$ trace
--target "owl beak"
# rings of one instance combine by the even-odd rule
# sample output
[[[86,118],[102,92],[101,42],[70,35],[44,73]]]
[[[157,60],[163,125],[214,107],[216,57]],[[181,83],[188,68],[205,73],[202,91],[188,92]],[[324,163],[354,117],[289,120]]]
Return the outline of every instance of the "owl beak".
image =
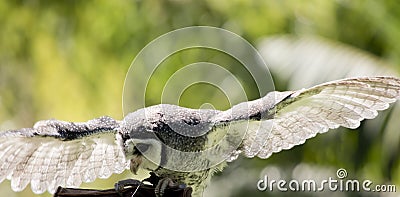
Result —
[[[139,156],[137,156],[133,158],[130,161],[130,170],[133,174],[137,175],[137,173],[139,169],[139,167],[142,162],[142,158]]]

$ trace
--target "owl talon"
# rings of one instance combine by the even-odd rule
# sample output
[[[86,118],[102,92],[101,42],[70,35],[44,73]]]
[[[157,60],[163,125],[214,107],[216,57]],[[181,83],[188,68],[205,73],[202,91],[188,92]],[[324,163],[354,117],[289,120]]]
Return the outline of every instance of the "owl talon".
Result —
[[[163,197],[165,193],[166,189],[182,189],[186,188],[186,186],[185,184],[175,183],[171,178],[165,177],[166,178],[162,178],[158,183],[155,189],[155,193],[157,197]]]

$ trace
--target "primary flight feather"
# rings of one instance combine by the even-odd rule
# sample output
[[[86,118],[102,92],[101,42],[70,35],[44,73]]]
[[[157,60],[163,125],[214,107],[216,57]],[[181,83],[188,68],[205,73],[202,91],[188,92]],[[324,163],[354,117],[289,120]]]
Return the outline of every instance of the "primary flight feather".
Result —
[[[145,108],[129,114],[121,122],[106,116],[81,123],[77,123],[54,120],[39,121],[31,128],[0,132],[0,183],[5,179],[11,180],[11,186],[14,191],[21,191],[30,183],[33,192],[39,194],[48,191],[53,194],[58,186],[69,187],[77,187],[83,182],[91,182],[97,178],[107,178],[113,173],[120,173],[129,168],[134,174],[140,167],[152,171],[163,180],[167,179],[176,182],[183,182],[194,189],[193,196],[200,196],[213,174],[224,167],[226,163],[235,160],[240,153],[247,157],[267,158],[272,154],[303,143],[308,139],[316,135],[338,127],[357,128],[362,120],[375,118],[380,110],[385,110],[400,97],[400,79],[393,77],[361,77],[340,80],[326,83],[310,88],[296,91],[272,92],[257,100],[241,103],[225,111],[183,108],[178,106],[162,104]],[[199,153],[215,146],[220,153],[214,153],[223,161],[211,166],[214,152],[208,153],[203,160],[196,160],[197,156],[182,158],[180,154],[187,153]]]

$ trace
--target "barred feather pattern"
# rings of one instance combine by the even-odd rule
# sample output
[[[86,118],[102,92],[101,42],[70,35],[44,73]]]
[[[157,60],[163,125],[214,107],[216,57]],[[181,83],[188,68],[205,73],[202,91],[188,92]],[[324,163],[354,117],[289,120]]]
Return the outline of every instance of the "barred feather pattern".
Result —
[[[307,89],[300,90],[295,92],[289,97],[276,104],[272,110],[275,110],[275,115],[273,119],[260,121],[251,121],[250,124],[258,124],[258,129],[249,130],[243,141],[242,150],[245,156],[250,157],[256,156],[265,159],[282,150],[289,149],[296,145],[303,144],[306,140],[315,136],[319,133],[323,133],[341,126],[353,129],[359,127],[362,120],[375,118],[379,111],[387,109],[390,103],[395,102],[400,96],[400,79],[392,77],[363,77],[359,78],[352,78],[330,82]]]
[[[248,157],[268,158],[272,154],[303,143],[308,139],[316,135],[341,126],[349,128],[357,128],[362,120],[375,118],[379,111],[387,108],[400,97],[400,79],[392,77],[361,77],[340,80],[326,83],[307,89],[284,92],[272,92],[260,99],[236,105],[230,110],[221,112],[217,111],[213,112],[214,116],[210,116],[211,120],[207,119],[201,120],[206,123],[214,125],[212,131],[225,131],[233,125],[233,132],[228,133],[227,147],[231,147],[231,141],[241,145],[228,157],[227,161],[234,161],[241,152]],[[125,135],[134,132],[160,132],[166,122],[181,123],[185,122],[186,112],[191,110],[168,106],[164,108],[169,115],[167,120],[158,120],[159,112],[153,111],[154,120],[144,119],[141,111],[134,112],[122,121],[116,121],[109,117],[103,117],[83,123],[74,123],[55,120],[39,121],[33,128],[29,128],[0,133],[0,182],[7,178],[11,181],[13,191],[22,191],[30,182],[33,192],[39,194],[48,191],[53,194],[58,186],[69,187],[77,187],[83,182],[91,182],[98,178],[107,178],[113,173],[120,173],[129,168],[130,162],[126,161],[125,154],[129,153],[129,146],[123,145]],[[213,145],[220,133],[207,132]],[[161,177],[169,176],[176,171],[166,171]],[[240,138],[243,130],[246,130],[242,142]],[[155,130],[146,130],[155,124]],[[209,115],[210,111],[199,111]],[[190,139],[182,136],[182,140]],[[199,146],[199,151],[205,148]],[[169,160],[175,162],[179,165],[179,161]],[[188,132],[197,132],[190,129]]]
[[[120,173],[129,168],[121,147],[116,143],[115,136],[115,132],[104,131],[96,131],[97,133],[71,140],[66,140],[60,137],[41,135],[34,135],[39,130],[35,127],[31,129],[24,129],[11,132],[9,136],[3,134],[0,139],[0,183],[6,178],[11,181],[11,186],[14,191],[22,191],[30,182],[32,191],[37,194],[41,194],[47,190],[51,193],[54,193],[58,186],[69,187],[77,187],[83,182],[91,182],[98,178],[106,179],[113,173]],[[46,128],[46,134],[52,133],[54,128],[43,123],[38,125]],[[64,124],[61,121],[51,120],[51,124]]]

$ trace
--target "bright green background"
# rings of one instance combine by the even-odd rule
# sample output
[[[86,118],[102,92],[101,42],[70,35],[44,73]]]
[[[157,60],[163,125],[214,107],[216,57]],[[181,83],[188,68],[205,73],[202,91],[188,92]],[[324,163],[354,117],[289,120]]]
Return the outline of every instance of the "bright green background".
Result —
[[[279,0],[269,1],[222,0],[214,1],[187,1],[183,0],[163,1],[152,0],[146,1],[50,1],[28,0],[26,1],[0,1],[0,129],[9,129],[31,127],[37,120],[53,118],[72,121],[83,121],[107,114],[117,119],[122,119],[122,89],[125,75],[135,55],[148,43],[164,33],[183,27],[197,25],[206,25],[224,28],[239,34],[253,44],[257,44],[261,38],[269,35],[287,33],[299,35],[317,35],[349,44],[378,56],[391,65],[400,65],[400,4],[397,0],[387,1],[283,1]],[[244,169],[244,177],[247,169],[255,169],[260,172],[266,166],[271,165],[280,166],[284,169],[290,169],[302,162],[319,166],[326,166],[336,169],[340,167],[346,168],[351,176],[358,178],[365,177],[380,183],[393,183],[400,185],[400,167],[398,154],[393,155],[390,161],[381,159],[381,136],[380,132],[373,140],[364,139],[360,132],[333,132],[310,140],[307,144],[273,156],[268,160],[239,161],[216,178],[218,180],[238,169]],[[198,107],[201,101],[207,100],[209,94],[194,94],[189,91],[183,97],[182,105],[187,106]],[[268,194],[255,191],[255,185],[259,177],[254,177],[254,181],[244,189],[235,190],[238,196],[258,195],[263,196]],[[13,196],[31,196],[30,188],[16,194],[9,190],[10,182],[6,181],[0,185],[2,195]],[[163,86],[155,81],[148,93],[148,104],[157,104],[158,88]],[[113,179],[96,182],[85,187],[109,188],[122,176],[113,176]],[[224,109],[229,107],[222,96],[214,96],[213,101],[217,108]],[[247,92],[250,99],[257,98],[256,89],[244,78],[242,82],[248,86]],[[175,65],[186,61],[177,58],[169,63]],[[277,81],[277,87],[285,89],[285,81]],[[215,56],[214,52],[207,52],[207,58]],[[203,87],[195,91],[212,91]],[[170,72],[162,72],[166,75],[160,77],[168,78]],[[392,66],[399,72],[400,66]],[[246,75],[238,70],[238,75]],[[194,50],[192,58],[197,57]],[[127,172],[123,177],[131,175]],[[287,195],[281,193],[275,195]]]

